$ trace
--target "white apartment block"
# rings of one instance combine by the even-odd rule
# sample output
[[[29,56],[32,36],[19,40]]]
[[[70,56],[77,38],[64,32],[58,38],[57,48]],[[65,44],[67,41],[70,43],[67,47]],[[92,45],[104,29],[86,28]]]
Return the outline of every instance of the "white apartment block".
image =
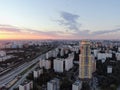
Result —
[[[60,56],[64,56],[64,49],[62,48],[61,47]]]
[[[51,61],[49,60],[40,60],[39,63],[39,67],[42,68],[44,67],[46,69],[51,69]]]
[[[99,50],[95,49],[94,51],[93,49],[93,53],[95,57],[97,57]]]
[[[55,50],[53,50],[52,53],[52,57],[57,57],[57,54]]]
[[[68,54],[68,49],[65,49],[65,54]]]
[[[45,60],[45,64],[44,68],[47,69],[51,69],[51,61],[49,60]]]
[[[52,52],[50,51],[46,53],[46,59],[50,58],[51,56],[52,58]]]
[[[82,86],[82,82],[78,80],[76,81],[74,81],[76,82],[72,84],[72,90],[81,90]]]
[[[6,52],[4,51],[0,51],[0,57],[6,56]]]
[[[73,51],[77,53],[79,52],[79,46],[73,46],[72,48],[72,52]]]
[[[47,90],[60,90],[60,80],[56,78],[54,78],[54,79],[48,82],[47,85]]]
[[[69,54],[69,57],[65,59],[65,71],[69,71],[73,66],[73,62],[74,54]]]
[[[120,60],[120,53],[116,53],[116,59],[119,60]]]
[[[7,61],[5,60],[15,57],[12,55],[9,55],[5,56],[0,56],[0,62],[3,61]]]
[[[98,53],[97,58],[98,60],[102,60],[102,59],[106,60],[106,58],[112,58],[112,54],[110,53]]]
[[[120,52],[120,47],[118,47],[118,52]]]
[[[107,72],[108,74],[112,73],[112,66],[107,66]]]
[[[19,90],[31,90],[33,87],[33,82],[31,81],[27,81],[29,82],[25,82],[19,85]]]
[[[43,72],[43,69],[41,68],[36,69],[34,72],[33,70],[33,74],[34,78],[38,78]]]
[[[61,74],[64,70],[64,59],[57,59],[59,58],[53,60],[55,61],[53,63],[55,72],[60,72]]]
[[[69,71],[73,66],[73,56],[72,55],[67,58],[65,59],[59,59],[61,58],[54,59],[54,64],[53,62],[55,72],[60,72],[61,73],[65,71]]]

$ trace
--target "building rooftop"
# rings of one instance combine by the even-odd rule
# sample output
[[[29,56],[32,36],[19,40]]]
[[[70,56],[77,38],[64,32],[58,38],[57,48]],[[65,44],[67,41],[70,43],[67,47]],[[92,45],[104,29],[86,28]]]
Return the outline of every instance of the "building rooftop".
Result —
[[[75,85],[79,86],[80,82],[81,83],[83,82],[79,80],[76,81],[72,84]]]
[[[31,82],[30,80],[25,80],[24,82],[19,85],[22,85],[23,86]]]
[[[90,44],[90,41],[86,40],[82,40],[81,44],[83,45],[86,44]]]

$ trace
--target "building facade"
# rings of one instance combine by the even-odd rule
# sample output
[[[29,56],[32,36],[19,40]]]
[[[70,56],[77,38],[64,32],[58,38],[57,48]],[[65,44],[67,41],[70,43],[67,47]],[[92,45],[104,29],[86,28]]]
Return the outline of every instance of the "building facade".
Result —
[[[27,81],[19,85],[19,90],[29,90],[33,89],[33,82],[31,81]]]
[[[81,49],[80,47],[81,52],[80,56],[78,57],[80,57],[79,64],[79,78],[84,80],[87,79],[91,79],[92,78],[92,74],[95,70],[95,61],[93,55],[91,53],[90,42],[88,41],[82,41],[81,44]]]
[[[58,78],[54,78],[54,79],[48,82],[47,85],[47,90],[60,90],[60,80]]]
[[[81,90],[82,86],[82,82],[78,80],[76,81],[74,81],[76,82],[72,84],[72,90]]]
[[[38,78],[43,72],[43,69],[41,68],[39,68],[35,70],[34,69],[33,74],[34,78]]]

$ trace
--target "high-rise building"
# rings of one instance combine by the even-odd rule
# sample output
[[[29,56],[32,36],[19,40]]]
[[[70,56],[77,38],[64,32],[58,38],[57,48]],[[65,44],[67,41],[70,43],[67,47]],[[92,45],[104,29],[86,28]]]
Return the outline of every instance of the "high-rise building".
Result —
[[[81,45],[80,51],[81,49],[81,53],[79,57],[80,57],[79,62],[79,78],[82,80],[91,79],[92,78],[92,74],[95,70],[95,61],[93,55],[91,53],[90,42],[88,41],[83,41],[79,44]]]

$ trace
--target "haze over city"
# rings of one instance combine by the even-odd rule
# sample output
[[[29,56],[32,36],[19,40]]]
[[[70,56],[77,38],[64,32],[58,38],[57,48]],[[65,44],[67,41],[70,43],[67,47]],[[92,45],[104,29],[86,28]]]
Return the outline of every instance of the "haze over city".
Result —
[[[17,39],[15,40],[22,39],[119,39],[120,37],[120,1],[118,0],[58,0],[29,0],[0,0],[0,40],[9,39]]]

